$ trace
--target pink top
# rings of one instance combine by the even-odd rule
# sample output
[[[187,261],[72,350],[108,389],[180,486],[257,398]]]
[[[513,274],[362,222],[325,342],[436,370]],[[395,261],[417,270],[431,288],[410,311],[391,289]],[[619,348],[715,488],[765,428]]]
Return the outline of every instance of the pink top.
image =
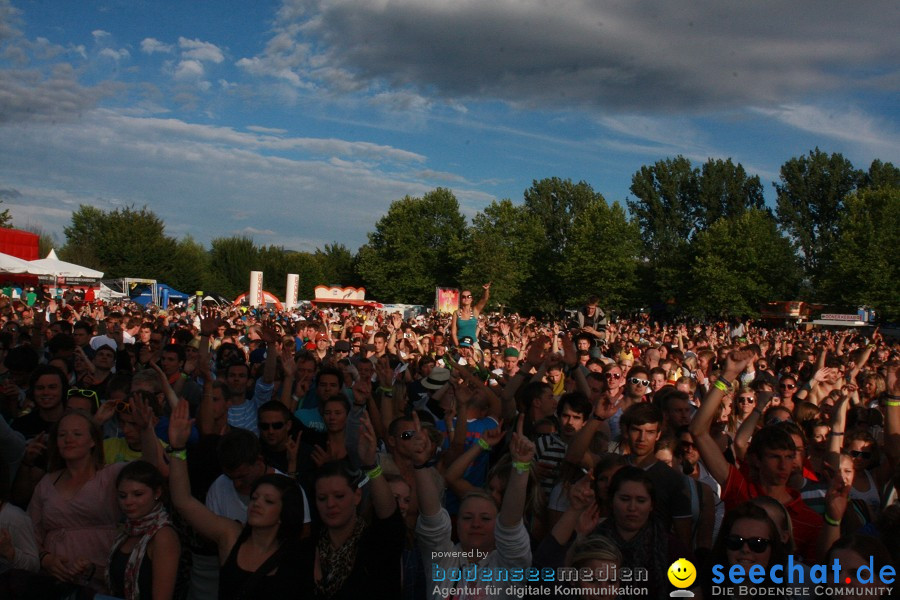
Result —
[[[126,463],[119,463],[101,468],[69,501],[61,496],[53,483],[60,477],[61,471],[46,474],[37,485],[27,511],[33,522],[36,541],[41,549],[72,560],[83,557],[91,561],[97,568],[93,583],[103,586],[108,559],[121,516],[116,493],[116,478]]]

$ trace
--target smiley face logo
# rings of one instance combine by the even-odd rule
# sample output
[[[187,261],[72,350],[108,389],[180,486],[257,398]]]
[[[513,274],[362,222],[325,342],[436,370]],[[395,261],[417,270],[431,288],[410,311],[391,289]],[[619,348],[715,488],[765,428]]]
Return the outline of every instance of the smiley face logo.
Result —
[[[681,557],[671,565],[667,572],[670,583],[677,588],[688,588],[695,582],[697,573],[695,566],[689,561]]]

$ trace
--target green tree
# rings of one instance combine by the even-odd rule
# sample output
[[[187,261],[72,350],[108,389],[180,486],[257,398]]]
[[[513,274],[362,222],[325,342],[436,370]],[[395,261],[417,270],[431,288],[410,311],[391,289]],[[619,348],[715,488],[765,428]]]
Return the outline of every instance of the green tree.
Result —
[[[10,214],[9,209],[5,209],[0,212],[0,228],[13,228],[12,217]],[[0,204],[2,204],[2,200],[0,200]]]
[[[897,283],[900,273],[895,249],[900,248],[900,186],[886,186],[875,189],[865,189],[848,197],[839,224],[839,233],[831,261],[826,268],[823,287],[828,301],[848,306],[867,305],[881,311],[882,315],[891,320],[900,319],[900,296],[897,292]]]
[[[359,251],[358,271],[368,291],[368,296],[382,301],[421,304],[432,304],[435,287],[457,285],[467,239],[467,226],[465,218],[460,212],[458,201],[450,190],[438,188],[420,198],[407,196],[391,204],[387,214],[376,223],[375,231],[368,235],[368,242]]]
[[[820,277],[838,238],[838,226],[846,197],[864,180],[864,174],[853,167],[850,161],[837,153],[829,155],[816,148],[806,156],[792,158],[782,165],[780,172],[780,183],[774,183],[777,194],[776,214],[780,225],[800,247],[805,272],[813,284],[813,289],[817,290]]]
[[[61,251],[61,258],[103,270],[106,277],[141,277],[157,279],[166,283],[173,272],[173,258],[176,246],[175,240],[165,235],[165,225],[153,212],[144,207],[137,209],[133,207],[120,208],[110,212],[105,212],[90,206],[82,205],[73,213],[71,225],[65,228],[66,244]]]
[[[604,201],[594,201],[577,216],[574,222],[571,241],[561,273],[562,284],[568,296],[566,300],[569,306],[577,305],[593,294],[597,294],[605,308],[623,309],[633,306],[637,280],[637,270],[642,250],[639,227],[635,221],[629,221],[623,208],[618,202],[610,206]]]
[[[692,210],[695,230],[705,230],[720,219],[736,217],[751,209],[763,210],[765,206],[762,184],[758,176],[749,177],[740,162],[736,166],[730,159],[711,159],[704,163],[697,177],[697,197],[693,204]]]
[[[564,308],[568,298],[566,292],[560,284],[560,276],[570,248],[576,217],[597,202],[605,202],[602,196],[584,181],[574,183],[570,180],[555,177],[536,181],[524,194],[524,210],[541,224],[541,234],[537,240],[530,277],[522,289],[522,302],[526,311],[553,314]]]
[[[876,158],[871,164],[869,169],[865,176],[863,185],[867,188],[877,189],[886,187],[891,188],[900,188],[900,170],[891,163],[884,163]]]
[[[515,206],[509,198],[499,201],[494,201],[474,217],[471,231],[471,240],[467,248],[465,263],[462,268],[460,284],[478,294],[483,283],[492,282],[490,306],[503,306],[506,310],[523,308],[522,294],[523,286],[530,277],[537,247],[542,235],[542,229],[539,220],[522,206]]]
[[[172,260],[172,270],[171,274],[166,282],[178,290],[190,294],[198,291],[215,291],[205,286],[209,283],[209,254],[202,244],[196,241],[190,236],[186,236],[177,242]]]
[[[688,265],[686,261],[689,243],[697,232],[704,231],[720,219],[738,217],[748,210],[758,210],[764,207],[763,189],[758,176],[749,177],[741,164],[736,165],[730,160],[710,159],[699,168],[694,167],[688,158],[678,156],[673,159],[661,160],[650,166],[645,166],[632,176],[631,192],[636,199],[627,201],[630,213],[638,220],[648,262],[643,270],[648,294],[645,300],[651,302],[683,298],[689,287],[687,276]]]
[[[735,218],[720,219],[707,230],[698,233],[692,243],[692,256],[690,268],[691,291],[688,297],[689,306],[696,315],[719,316],[757,315],[762,302],[794,298],[800,283],[800,270],[793,245],[779,230],[774,219],[767,211],[752,209]]]
[[[358,275],[355,270],[355,257],[344,244],[335,242],[331,244],[325,244],[324,249],[317,249],[314,256],[318,262],[322,275],[322,280],[319,284],[334,284],[346,287],[355,287],[360,284]]]
[[[212,239],[209,260],[212,283],[217,288],[212,290],[232,298],[248,290],[250,272],[254,270],[260,270],[259,251],[251,238],[244,236],[234,236],[225,238]]]

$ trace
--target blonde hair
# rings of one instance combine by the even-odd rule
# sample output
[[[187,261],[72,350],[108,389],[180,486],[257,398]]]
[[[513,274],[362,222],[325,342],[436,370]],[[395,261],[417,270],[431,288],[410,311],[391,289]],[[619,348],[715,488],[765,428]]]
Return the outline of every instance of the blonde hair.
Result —
[[[588,561],[595,560],[599,560],[612,562],[618,566],[621,566],[623,562],[623,557],[620,550],[608,537],[597,534],[593,534],[577,541],[575,543],[569,551],[567,555],[566,564],[575,568],[582,568]]]

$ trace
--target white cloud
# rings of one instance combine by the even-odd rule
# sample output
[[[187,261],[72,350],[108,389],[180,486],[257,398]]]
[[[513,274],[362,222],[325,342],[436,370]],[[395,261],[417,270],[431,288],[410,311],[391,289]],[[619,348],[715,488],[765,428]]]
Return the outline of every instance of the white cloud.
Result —
[[[115,50],[111,48],[105,48],[100,51],[99,55],[117,61],[126,59],[130,57],[130,54],[128,50],[123,48],[118,50]]]
[[[218,64],[224,60],[224,56],[221,50],[214,44],[207,42],[180,37],[179,40],[179,46],[182,50],[182,55],[187,58],[201,61],[212,62]]]
[[[175,79],[181,80],[196,79],[202,78],[204,75],[204,67],[198,60],[182,60],[176,67],[174,74]]]
[[[110,37],[111,35],[110,33],[103,30],[98,29],[92,31],[91,34],[95,41],[99,42],[99,41]]]
[[[829,138],[845,141],[872,149],[875,154],[887,153],[888,157],[895,156],[900,145],[900,134],[894,125],[874,116],[866,114],[860,110],[852,107],[828,108],[808,105],[790,104],[771,109],[759,108],[758,112],[778,120],[798,129]]]
[[[141,41],[141,51],[147,54],[160,53],[171,53],[173,50],[173,46],[169,44],[166,44],[154,38],[146,38]]]

